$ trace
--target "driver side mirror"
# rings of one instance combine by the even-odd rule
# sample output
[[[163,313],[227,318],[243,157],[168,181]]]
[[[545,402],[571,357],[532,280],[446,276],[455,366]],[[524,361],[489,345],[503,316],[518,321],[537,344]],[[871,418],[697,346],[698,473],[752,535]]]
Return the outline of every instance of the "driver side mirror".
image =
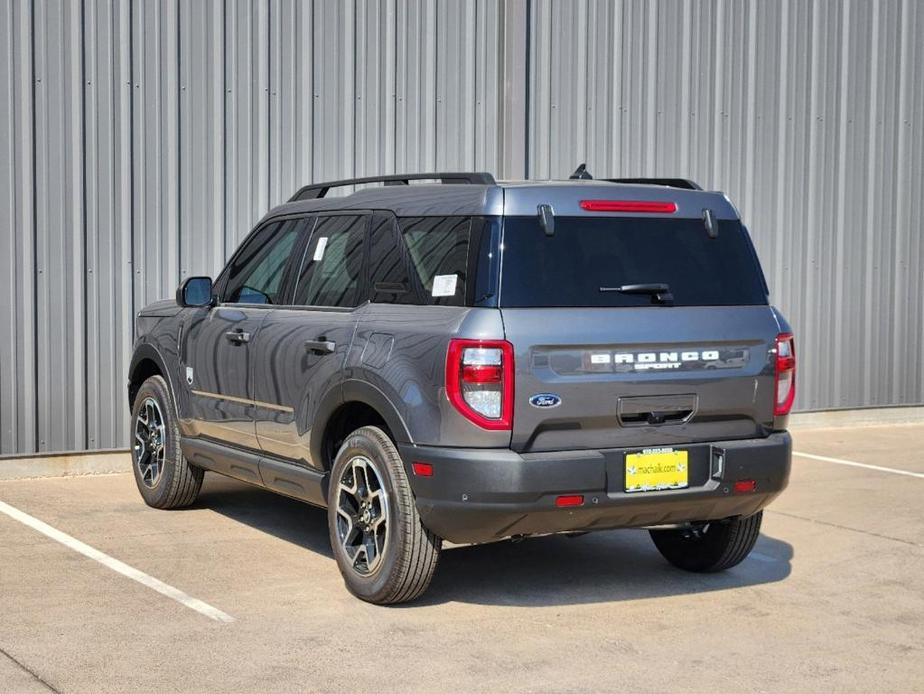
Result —
[[[187,278],[180,286],[177,291],[176,300],[177,304],[182,307],[200,307],[211,306],[213,303],[213,287],[211,277],[198,276]]]

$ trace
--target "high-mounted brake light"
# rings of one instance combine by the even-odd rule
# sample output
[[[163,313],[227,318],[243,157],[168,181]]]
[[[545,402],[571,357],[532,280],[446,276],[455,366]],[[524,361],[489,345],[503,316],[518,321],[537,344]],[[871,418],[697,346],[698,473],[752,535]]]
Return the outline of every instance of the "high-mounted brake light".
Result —
[[[448,397],[453,406],[465,417],[480,427],[489,430],[510,430],[512,426],[514,391],[514,362],[513,347],[509,342],[498,340],[482,340],[452,339],[449,344],[446,366],[446,384]]]
[[[776,339],[775,374],[774,405],[774,416],[784,416],[789,414],[795,397],[795,384],[796,362],[794,339],[793,333],[780,333]]]
[[[675,202],[625,200],[581,200],[580,207],[586,211],[605,212],[650,213],[673,214],[678,210]]]

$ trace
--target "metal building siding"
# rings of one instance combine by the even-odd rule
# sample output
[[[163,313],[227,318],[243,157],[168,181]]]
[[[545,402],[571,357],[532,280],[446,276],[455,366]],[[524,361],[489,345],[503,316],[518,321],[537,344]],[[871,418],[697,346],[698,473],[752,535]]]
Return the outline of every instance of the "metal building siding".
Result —
[[[124,380],[131,345],[132,307],[131,127],[131,59],[128,42],[118,40],[130,32],[130,3],[126,0],[114,3],[103,0],[85,0],[83,21],[84,131],[85,272],[86,320],[86,446],[91,449],[109,445],[124,434],[121,420],[98,403],[124,401]]]
[[[35,296],[34,152],[33,145],[32,53],[30,36],[32,17],[28,0],[14,0],[0,6],[0,230],[0,274],[3,300],[0,304],[0,325],[13,327],[3,331],[0,340],[0,455],[32,450],[36,443],[35,334],[36,327]]]
[[[69,2],[14,0],[0,6],[0,217],[5,228],[0,241],[0,267],[6,288],[0,316],[16,329],[0,341],[0,454],[124,447],[128,441],[124,388],[135,312],[151,301],[171,296],[184,276],[216,273],[257,219],[308,181],[374,173],[449,168],[498,169],[502,144],[499,139],[501,3],[488,0],[355,0],[336,2],[289,0],[88,0]]]
[[[35,117],[35,187],[37,356],[38,450],[83,449],[86,445],[86,288],[84,277],[87,268],[84,228],[85,223],[83,77],[80,4],[38,1],[34,6],[33,54]]]
[[[924,7],[914,0],[847,1],[489,0],[161,0],[12,0],[0,4],[0,274],[3,280],[0,320],[15,328],[0,339],[0,454],[125,447],[128,433],[124,388],[134,312],[153,300],[170,297],[183,276],[216,273],[257,219],[307,181],[384,172],[471,168],[536,178],[567,175],[583,160],[596,175],[684,175],[729,193],[752,228],[775,298],[797,328],[801,363],[798,408],[922,403],[924,399],[924,264],[921,240],[924,193]]]
[[[584,160],[594,175],[653,175],[690,177],[706,187],[727,191],[750,227],[771,286],[772,298],[796,327],[800,363],[797,409],[921,403],[924,399],[924,343],[921,228],[924,194],[924,6],[914,0],[873,2],[641,1],[610,2],[533,0],[531,11],[529,176],[533,178],[563,177]]]

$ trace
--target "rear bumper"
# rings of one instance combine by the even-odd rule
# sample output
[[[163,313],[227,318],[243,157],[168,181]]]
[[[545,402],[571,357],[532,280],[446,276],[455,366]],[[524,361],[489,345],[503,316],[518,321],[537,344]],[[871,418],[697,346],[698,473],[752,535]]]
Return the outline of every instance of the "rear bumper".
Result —
[[[624,492],[625,456],[639,448],[521,454],[508,449],[470,449],[406,446],[400,448],[423,522],[432,531],[447,540],[460,543],[484,542],[514,536],[627,527],[641,527],[751,515],[766,506],[787,486],[791,463],[791,437],[784,431],[765,438],[673,446],[690,452],[690,487],[686,489],[628,493]],[[584,495],[583,506],[558,508],[554,503],[558,495]],[[432,477],[415,476],[410,463],[425,462],[433,465]],[[733,482],[746,479],[756,481],[756,491],[735,493]],[[724,470],[718,475],[716,460],[719,452],[724,453]]]

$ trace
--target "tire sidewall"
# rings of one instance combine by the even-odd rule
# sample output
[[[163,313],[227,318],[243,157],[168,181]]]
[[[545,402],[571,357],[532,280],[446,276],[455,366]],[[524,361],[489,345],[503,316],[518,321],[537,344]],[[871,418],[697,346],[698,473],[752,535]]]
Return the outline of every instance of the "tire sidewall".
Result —
[[[396,469],[390,454],[381,443],[361,429],[349,436],[338,453],[331,471],[328,504],[328,522],[331,547],[348,589],[356,596],[368,601],[375,601],[382,595],[386,594],[398,577],[400,559],[404,552],[405,533],[401,532],[400,497],[406,491],[400,488],[404,480],[396,479]],[[351,563],[341,546],[337,531],[337,492],[339,481],[348,463],[356,456],[368,457],[375,465],[387,497],[387,534],[383,559],[375,572],[369,575],[361,575],[351,568]]]
[[[144,382],[136,395],[132,409],[131,430],[131,444],[132,469],[139,491],[147,504],[160,508],[166,504],[174,487],[178,463],[182,462],[179,444],[179,434],[173,402],[165,381],[161,376],[152,376]],[[157,483],[152,489],[144,484],[138,462],[134,438],[138,415],[144,402],[150,398],[156,401],[164,421],[165,443],[165,453],[163,470]]]

